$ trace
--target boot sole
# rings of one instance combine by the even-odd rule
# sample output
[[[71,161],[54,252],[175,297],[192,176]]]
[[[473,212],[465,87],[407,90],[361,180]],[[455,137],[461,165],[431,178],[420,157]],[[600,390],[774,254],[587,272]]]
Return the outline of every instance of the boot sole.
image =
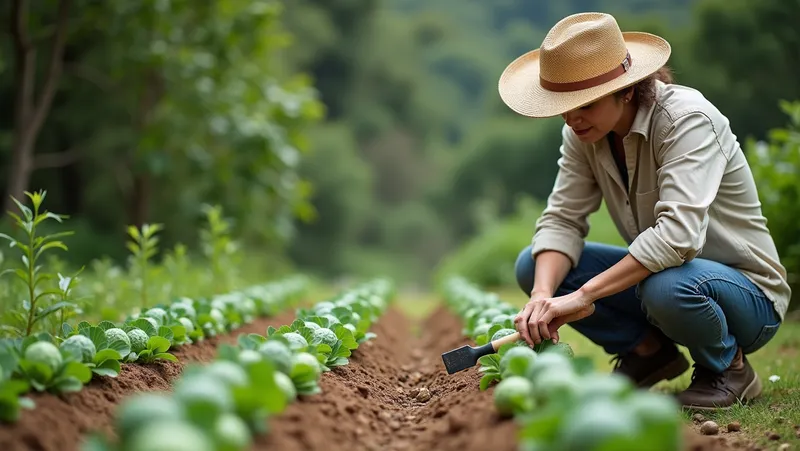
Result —
[[[645,378],[637,384],[639,388],[649,388],[663,380],[672,380],[680,376],[691,367],[690,366],[688,361],[682,353],[678,353],[678,356],[672,361],[657,371]]]
[[[761,381],[757,373],[754,378],[744,390],[739,400],[742,404],[746,404],[751,401],[757,398],[761,395],[763,388]],[[722,406],[716,407],[708,406],[686,405],[681,406],[685,409],[697,411],[723,411],[731,409],[734,405],[728,406]]]

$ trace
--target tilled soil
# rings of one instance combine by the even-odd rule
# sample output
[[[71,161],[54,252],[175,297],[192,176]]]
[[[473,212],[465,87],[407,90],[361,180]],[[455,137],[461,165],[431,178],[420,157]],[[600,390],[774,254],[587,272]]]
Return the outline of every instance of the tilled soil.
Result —
[[[288,407],[282,415],[270,419],[270,433],[256,440],[254,450],[304,451],[374,450],[389,451],[411,450],[464,451],[517,451],[517,428],[513,420],[498,418],[493,403],[493,388],[480,392],[477,367],[452,375],[447,374],[441,361],[441,354],[469,342],[461,333],[461,324],[458,318],[443,308],[438,308],[421,326],[422,336],[413,338],[410,320],[392,308],[372,329],[379,336],[355,351],[349,365],[326,373],[321,380],[322,394],[302,398]],[[712,438],[699,435],[686,427],[686,451],[719,451],[733,449],[747,449],[746,445],[734,444],[721,437]],[[430,400],[424,393],[426,389],[430,394]]]
[[[421,337],[412,335],[413,324],[400,312],[392,308],[372,329],[379,337],[364,344],[350,357],[350,364],[323,375],[321,382],[322,394],[301,398],[280,415],[269,419],[269,434],[257,438],[253,450],[310,451],[368,450],[406,451],[517,451],[517,427],[512,420],[498,418],[493,403],[493,388],[480,392],[477,367],[452,375],[447,374],[441,362],[441,353],[470,342],[462,336],[460,320],[441,306],[421,324]],[[19,422],[12,426],[0,426],[0,450],[54,450],[77,451],[85,434],[97,429],[110,435],[115,409],[123,398],[139,391],[169,390],[171,381],[177,377],[186,363],[211,361],[216,356],[216,346],[221,343],[233,343],[240,333],[264,333],[269,325],[289,324],[293,319],[293,311],[274,318],[260,320],[229,335],[185,347],[175,352],[182,363],[161,363],[150,365],[127,365],[117,379],[101,378],[92,382],[80,392],[59,397],[50,395],[33,395],[38,405],[35,410],[25,412]],[[685,451],[716,451],[753,449],[729,438],[700,436],[687,426]]]
[[[124,398],[137,392],[150,391],[169,391],[173,380],[181,374],[184,365],[196,362],[210,362],[215,358],[217,346],[222,343],[234,344],[240,333],[254,333],[265,334],[267,327],[289,324],[294,320],[294,309],[277,316],[259,319],[229,334],[208,339],[198,343],[180,347],[171,351],[180,362],[161,362],[150,364],[123,364],[122,370],[117,378],[101,377],[94,379],[79,392],[59,396],[34,392],[29,395],[36,403],[36,409],[23,411],[19,421],[12,425],[0,424],[0,451],[76,451],[80,449],[84,435],[96,430],[112,436],[112,429],[116,408]]]

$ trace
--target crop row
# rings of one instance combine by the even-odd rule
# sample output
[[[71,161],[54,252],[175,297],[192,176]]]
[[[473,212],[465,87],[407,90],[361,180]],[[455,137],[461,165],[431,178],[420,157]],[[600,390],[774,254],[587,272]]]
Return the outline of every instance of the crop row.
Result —
[[[671,451],[682,449],[682,419],[678,403],[667,395],[637,389],[629,379],[617,374],[600,372],[595,369],[590,359],[574,356],[570,346],[562,342],[554,345],[549,340],[531,349],[523,339],[500,347],[497,353],[484,356],[479,361],[482,377],[480,389],[485,390],[496,382],[493,395],[494,405],[501,416],[514,418],[519,425],[519,450],[538,451],[547,449],[576,450],[660,450]],[[447,280],[443,288],[446,303],[464,322],[464,334],[482,345],[514,332],[513,319],[518,310],[500,299],[497,294],[483,291],[463,277],[454,277]]]
[[[64,321],[59,333],[39,332],[24,337],[0,339],[0,421],[16,422],[21,414],[21,408],[35,408],[33,401],[25,395],[31,390],[56,394],[79,391],[95,377],[117,377],[122,370],[122,363],[150,363],[158,360],[177,361],[170,349],[231,331],[253,321],[257,316],[267,316],[289,307],[303,294],[308,285],[308,278],[298,275],[289,278],[207,298],[193,299],[182,297],[167,305],[161,304],[132,315],[119,322],[103,320],[95,324],[83,320],[74,327]]]
[[[120,405],[114,424],[116,441],[100,435],[92,435],[84,445],[86,451],[182,450],[203,451],[232,451],[249,449],[256,436],[269,433],[268,418],[279,414],[300,396],[321,393],[319,382],[322,374],[337,366],[347,365],[352,351],[375,336],[368,329],[384,312],[394,292],[394,285],[386,279],[375,279],[343,292],[328,300],[317,303],[310,308],[299,308],[293,323],[276,328],[270,326],[265,335],[241,333],[235,345],[220,345],[216,359],[208,365],[193,364],[186,367],[170,393],[149,393],[133,396]]]

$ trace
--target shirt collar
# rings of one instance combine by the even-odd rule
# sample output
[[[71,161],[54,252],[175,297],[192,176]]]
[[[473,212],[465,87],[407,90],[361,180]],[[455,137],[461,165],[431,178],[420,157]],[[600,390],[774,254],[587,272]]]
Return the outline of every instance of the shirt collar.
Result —
[[[654,102],[649,106],[642,106],[640,105],[631,127],[630,132],[640,134],[645,140],[649,140],[649,125],[651,122],[656,106],[656,102]],[[656,97],[657,99],[664,84],[660,80],[655,80],[655,85]]]

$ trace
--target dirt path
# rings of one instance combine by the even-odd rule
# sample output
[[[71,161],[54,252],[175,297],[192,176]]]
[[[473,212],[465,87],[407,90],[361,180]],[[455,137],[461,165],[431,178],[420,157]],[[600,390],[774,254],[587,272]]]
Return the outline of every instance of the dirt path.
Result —
[[[164,362],[146,365],[138,364],[124,364],[120,375],[116,378],[103,377],[93,380],[79,392],[59,396],[35,393],[29,396],[36,402],[36,409],[29,411],[24,411],[19,421],[12,425],[0,425],[0,451],[78,451],[84,434],[98,429],[107,434],[113,434],[112,425],[116,408],[124,398],[134,393],[144,391],[170,391],[171,382],[180,375],[185,364],[196,362],[211,362],[216,355],[216,346],[221,343],[234,343],[240,333],[256,333],[265,334],[267,327],[291,323],[295,317],[293,309],[275,317],[258,319],[230,334],[209,339],[199,343],[181,347],[173,351],[180,363]]]
[[[421,337],[412,337],[410,320],[392,308],[373,328],[379,337],[355,351],[350,365],[325,374],[321,382],[322,394],[302,399],[290,406],[281,416],[270,419],[270,434],[257,440],[253,450],[309,451],[372,450],[399,451],[433,450],[442,451],[517,451],[516,425],[510,420],[501,420],[496,414],[493,402],[493,389],[481,392],[478,387],[480,376],[476,367],[454,375],[447,375],[441,363],[441,353],[467,343],[461,334],[461,322],[441,306],[422,325]],[[718,438],[699,436],[687,427],[685,451],[711,451],[747,448],[720,443]],[[422,388],[428,389],[432,397],[423,403],[412,397]]]

